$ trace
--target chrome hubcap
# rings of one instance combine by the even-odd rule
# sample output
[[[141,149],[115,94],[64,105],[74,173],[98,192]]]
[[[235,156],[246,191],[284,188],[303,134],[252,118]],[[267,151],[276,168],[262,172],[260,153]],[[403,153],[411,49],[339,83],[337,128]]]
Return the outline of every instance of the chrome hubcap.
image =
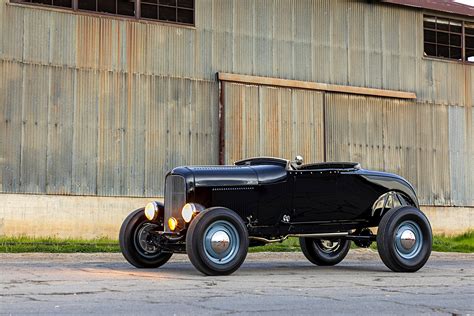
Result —
[[[401,233],[400,240],[401,245],[404,249],[409,250],[413,248],[413,247],[416,243],[416,237],[412,230],[406,229],[408,230],[405,230]]]
[[[203,245],[204,251],[207,258],[214,263],[219,264],[225,264],[231,262],[236,256],[240,246],[239,236],[236,228],[230,222],[223,220],[219,220],[209,225],[204,234]]]
[[[229,248],[230,240],[229,236],[225,231],[221,230],[220,230],[216,232],[211,236],[211,246],[214,251],[219,254],[223,253],[224,252]]]
[[[405,221],[400,224],[396,230],[395,239],[395,249],[398,254],[404,259],[411,259],[415,257],[420,253],[423,243],[423,237],[421,229],[418,224],[412,221]]]

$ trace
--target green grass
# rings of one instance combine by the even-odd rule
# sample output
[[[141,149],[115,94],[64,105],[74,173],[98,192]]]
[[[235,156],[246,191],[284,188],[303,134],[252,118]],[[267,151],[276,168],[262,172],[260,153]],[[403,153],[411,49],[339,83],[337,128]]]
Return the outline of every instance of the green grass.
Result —
[[[117,240],[107,239],[108,238],[86,239],[63,239],[51,237],[45,238],[17,237],[0,237],[0,253],[15,253],[36,252],[59,253],[82,253],[109,252],[119,252],[120,250]]]
[[[435,236],[433,242],[433,250],[443,252],[451,252],[474,253],[474,229],[463,234],[456,236],[452,237],[442,236],[444,235]]]
[[[268,244],[264,246],[260,246],[254,247],[249,248],[249,252],[253,253],[254,252],[296,252],[301,251],[300,249],[299,242],[298,238],[289,238],[287,239],[281,243],[276,243]]]
[[[118,241],[105,238],[100,238],[91,240],[81,239],[40,238],[22,237],[0,237],[0,253],[13,253],[36,252],[59,253],[79,253],[112,252],[120,252]],[[433,245],[433,251],[448,252],[474,253],[474,229],[461,235],[450,237],[442,235],[434,236]],[[275,243],[264,246],[253,247],[249,249],[249,252],[261,252],[265,251],[272,252],[296,252],[300,251],[298,238],[289,238],[281,243]],[[375,243],[370,247],[376,249]]]

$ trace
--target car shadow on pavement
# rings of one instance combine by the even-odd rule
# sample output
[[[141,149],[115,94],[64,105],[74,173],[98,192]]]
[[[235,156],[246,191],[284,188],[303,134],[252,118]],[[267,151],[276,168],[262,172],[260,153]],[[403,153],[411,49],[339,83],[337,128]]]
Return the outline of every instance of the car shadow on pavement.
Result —
[[[242,266],[233,274],[238,275],[280,275],[287,274],[332,273],[342,273],[346,272],[355,273],[359,272],[370,273],[394,273],[382,265],[345,264],[336,266],[319,266],[309,265],[305,263],[297,263],[289,262],[284,264],[280,263],[252,262],[242,264]],[[108,265],[110,269],[118,272],[130,274],[145,275],[150,276],[164,274],[169,274],[187,276],[204,276],[200,272],[195,269],[190,262],[181,262],[179,263],[170,263],[159,268],[155,269],[139,269],[126,264],[113,264],[113,266]],[[100,268],[106,268],[106,265]]]

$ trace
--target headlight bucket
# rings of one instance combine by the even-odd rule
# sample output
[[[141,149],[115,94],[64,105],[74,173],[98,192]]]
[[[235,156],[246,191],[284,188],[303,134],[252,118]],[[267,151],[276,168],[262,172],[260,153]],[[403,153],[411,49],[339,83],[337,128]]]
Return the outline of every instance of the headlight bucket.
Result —
[[[183,206],[182,211],[181,213],[182,217],[186,223],[190,223],[194,216],[200,212],[205,208],[199,204],[195,203],[188,203]]]
[[[153,201],[151,202],[150,202],[145,206],[144,213],[147,219],[151,221],[156,220],[158,216],[159,211],[159,207],[157,202]]]

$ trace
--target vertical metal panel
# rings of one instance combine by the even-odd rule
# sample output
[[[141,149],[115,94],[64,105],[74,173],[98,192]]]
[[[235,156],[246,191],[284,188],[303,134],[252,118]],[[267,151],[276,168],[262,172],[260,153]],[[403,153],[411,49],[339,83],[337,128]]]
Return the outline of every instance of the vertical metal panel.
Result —
[[[77,67],[82,68],[91,68],[98,69],[99,53],[99,44],[100,30],[99,28],[101,20],[93,17],[79,15],[76,17],[77,21],[76,42],[77,40],[76,55],[76,63]]]
[[[124,164],[126,146],[125,139],[128,133],[126,123],[127,118],[126,112],[128,97],[130,90],[128,83],[128,74],[124,74],[109,72],[100,72],[99,92],[98,131],[97,181],[97,193],[100,195],[120,195],[125,184],[126,172],[123,168]]]
[[[49,21],[49,56],[48,63],[51,64],[72,67],[76,66],[76,46],[65,44],[77,40],[77,18],[66,13],[55,13],[51,12],[48,17]],[[40,46],[46,46],[45,43],[39,43]],[[36,27],[43,27],[36,24]]]
[[[365,24],[364,22],[365,42],[365,78],[367,87],[377,88],[382,86],[383,75],[382,71],[383,55],[382,46],[383,48],[382,35],[383,29],[381,26],[383,23],[382,19],[383,7],[379,6],[370,6],[365,8],[364,15]],[[373,27],[375,26],[380,26],[380,27]]]
[[[166,172],[176,166],[190,164],[217,164],[218,150],[217,104],[218,100],[217,85],[212,83],[194,81],[187,79],[177,79],[149,77],[142,79],[147,81],[140,83],[147,85],[148,92],[141,97],[145,100],[143,106],[145,110],[145,125],[144,136],[145,146],[140,149],[145,158],[145,194],[150,196],[163,194],[164,177]]]
[[[329,62],[330,64],[330,79],[331,83],[340,84],[344,85],[349,83],[348,72],[348,35],[347,7],[347,3],[340,1],[330,1],[330,26],[325,26],[324,31],[330,32],[330,51],[331,49]]]
[[[22,84],[23,88],[22,119],[21,153],[20,182],[20,188],[21,192],[34,193],[46,192],[46,153],[48,133],[48,95],[50,80],[50,69],[39,66],[32,66],[30,67],[23,67],[23,80]]]
[[[394,90],[398,90],[400,82],[399,60],[400,50],[399,44],[400,38],[400,33],[399,29],[400,21],[400,11],[392,10],[382,10],[382,47],[383,51],[382,66],[382,88],[389,87]]]
[[[124,161],[123,170],[124,180],[121,189],[121,194],[129,196],[140,196],[144,195],[145,175],[145,153],[147,149],[145,137],[146,124],[146,102],[149,100],[147,94],[149,87],[149,77],[142,75],[136,75],[131,78],[127,78],[128,80],[127,84],[129,92],[126,102],[125,114],[126,118],[125,122],[124,155]]]
[[[455,205],[462,205],[464,201],[464,197],[469,196],[470,191],[469,184],[469,179],[472,173],[472,167],[473,163],[469,164],[469,160],[464,159],[470,154],[467,151],[469,146],[468,145],[469,140],[466,134],[466,121],[464,117],[465,108],[460,107],[449,107],[449,144],[450,166],[450,178],[452,185],[452,200]]]
[[[410,91],[417,90],[417,77],[418,71],[417,67],[419,58],[423,53],[423,44],[420,40],[422,39],[422,26],[421,15],[415,11],[407,10],[399,11],[400,16],[398,21],[399,35],[398,39],[399,51],[399,67],[398,71],[399,85],[400,89],[404,91]]]
[[[265,74],[272,73],[273,65],[273,40],[272,40],[274,32],[273,27],[273,17],[274,11],[273,0],[255,1],[255,34],[253,35],[255,42],[254,52],[255,60],[255,67],[254,74]]]
[[[229,83],[223,83],[225,93],[226,139],[225,156],[226,162],[231,163],[242,158],[254,156],[273,156],[291,158],[297,154],[303,155],[307,161],[321,161],[324,155],[323,114],[323,104],[322,93],[314,91],[296,89],[278,88],[263,86],[253,86]]]
[[[47,193],[62,194],[71,192],[72,176],[72,147],[74,102],[75,73],[69,69],[57,69],[51,72],[50,92],[49,90],[48,122],[47,131],[48,135],[47,150],[47,185],[46,189]]]
[[[292,5],[294,7],[292,16],[293,24],[293,64],[291,77],[299,76],[303,80],[312,81],[312,64],[311,60],[312,52],[312,43],[313,39],[312,35],[312,21],[313,19],[311,2],[303,1],[294,1]]]
[[[24,44],[23,59],[28,62],[43,63],[49,61],[50,49],[50,29],[51,19],[50,17],[51,13],[45,10],[25,10],[24,19],[24,30],[23,37]]]
[[[8,8],[5,0],[0,0],[0,56],[2,59],[15,60],[21,60],[23,56],[24,18],[24,10]]]
[[[369,100],[364,97],[352,96],[340,94],[325,94],[325,101],[326,125],[326,151],[328,161],[354,161],[359,162],[364,166],[370,166],[375,169],[381,170],[384,168],[383,155],[384,138],[382,132],[383,119],[381,106],[382,100],[378,98],[373,98]]]
[[[1,191],[16,192],[20,191],[20,173],[22,122],[22,107],[21,107],[23,95],[23,74],[22,76],[23,67],[19,63],[0,61],[0,136],[0,187]]]
[[[468,173],[468,187],[470,190],[468,189],[466,201],[467,203],[464,205],[474,205],[474,168],[472,168],[472,162],[474,162],[474,107],[470,106],[470,114],[468,113],[469,107],[467,107],[466,112],[466,127],[467,125],[466,131],[468,147],[467,153],[468,151],[467,159],[468,165],[471,161],[471,167],[467,170],[471,170]],[[470,144],[469,142],[470,139]]]
[[[235,2],[235,11],[240,13],[235,15],[234,20],[234,31],[233,35],[234,47],[233,56],[234,59],[233,72],[251,74],[253,73],[254,57],[253,50],[254,52],[254,31],[255,15],[254,11],[255,7],[255,1],[251,0],[243,0]]]
[[[314,1],[313,5],[308,8],[312,16],[311,38],[310,42],[312,43],[312,54],[310,54],[312,71],[312,80],[318,82],[330,82],[330,76],[331,72],[330,68],[331,62],[330,64],[331,53],[330,49],[331,45],[331,35],[328,29],[331,23],[331,18],[330,1],[320,0],[318,1]],[[310,63],[308,60],[307,64],[309,68]]]
[[[98,143],[98,123],[99,85],[99,71],[92,71],[78,70],[76,73],[75,99],[73,119],[73,135],[72,139],[73,147],[72,186],[71,193],[77,194],[92,195],[97,194],[97,177],[98,161],[97,157]]]
[[[222,69],[221,71],[233,72],[233,62],[234,64],[233,55],[234,45],[233,38],[234,18],[237,14],[234,14],[234,1],[214,1],[212,8],[213,16],[211,17],[213,21],[213,28],[212,69]]]
[[[273,3],[274,7],[273,16],[273,68],[272,66],[273,77],[284,78],[291,78],[293,75],[293,68],[294,64],[293,55],[293,4],[294,2],[290,0],[274,0]]]
[[[363,13],[365,7],[357,3],[351,3],[348,8],[347,12],[348,34],[348,76],[351,79],[352,85],[359,86],[365,86],[365,35]]]

